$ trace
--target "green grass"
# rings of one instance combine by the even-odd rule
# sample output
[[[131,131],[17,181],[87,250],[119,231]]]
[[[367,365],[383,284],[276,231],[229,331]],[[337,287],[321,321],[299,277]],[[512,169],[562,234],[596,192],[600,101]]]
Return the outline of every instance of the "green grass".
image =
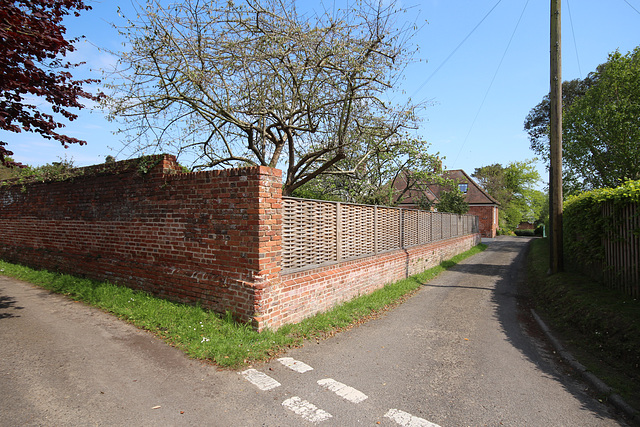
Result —
[[[95,281],[64,274],[32,269],[21,265],[11,264],[0,260],[0,274],[14,277],[101,309],[153,333],[168,343],[186,352],[190,357],[208,360],[222,367],[235,369],[257,361],[269,360],[289,348],[299,346],[309,339],[322,339],[366,321],[401,303],[413,294],[421,285],[462,260],[485,250],[486,246],[481,244],[458,256],[422,273],[386,286],[370,294],[359,297],[342,304],[327,312],[319,314],[294,325],[286,325],[274,332],[269,330],[258,333],[249,326],[235,322],[231,314],[221,315],[196,306],[172,302],[155,297],[147,293],[108,283]]]
[[[537,239],[532,242],[528,266],[528,287],[536,309],[576,358],[593,373],[611,387],[636,409],[640,411],[640,302],[620,292],[608,288],[580,274],[568,272],[548,276],[549,258],[549,245],[547,239]]]

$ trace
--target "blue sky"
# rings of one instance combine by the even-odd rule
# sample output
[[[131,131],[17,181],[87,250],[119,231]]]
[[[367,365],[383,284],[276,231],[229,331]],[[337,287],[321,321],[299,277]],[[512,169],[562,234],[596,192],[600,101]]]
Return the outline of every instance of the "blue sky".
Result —
[[[431,105],[425,110],[418,134],[431,144],[431,151],[445,157],[444,164],[447,169],[462,169],[471,174],[476,168],[495,163],[506,164],[533,158],[523,124],[526,115],[549,90],[549,0],[422,0],[403,0],[402,5],[410,10],[406,18],[426,23],[413,40],[420,48],[416,63],[409,66],[402,84],[406,95],[417,101],[427,100]],[[618,49],[624,54],[640,44],[640,0],[562,0],[563,60],[563,80],[583,78],[599,64],[605,62],[609,53]],[[79,166],[102,163],[106,155],[114,155],[119,160],[126,158],[128,153],[118,153],[123,148],[118,135],[112,135],[118,124],[107,122],[99,110],[83,110],[78,120],[66,124],[65,134],[87,140],[87,145],[71,147],[65,150],[60,144],[29,133],[16,134],[0,132],[0,139],[7,141],[16,161],[32,165],[41,165],[66,157]],[[118,4],[126,11],[131,9],[130,1],[87,1],[94,9],[66,22],[69,37],[85,35],[72,59],[85,61],[87,65],[75,72],[76,77],[101,77],[99,70],[113,64],[114,60],[105,50],[119,50],[124,42],[110,23],[123,24],[117,13]],[[539,170],[546,183],[548,174],[540,162]]]

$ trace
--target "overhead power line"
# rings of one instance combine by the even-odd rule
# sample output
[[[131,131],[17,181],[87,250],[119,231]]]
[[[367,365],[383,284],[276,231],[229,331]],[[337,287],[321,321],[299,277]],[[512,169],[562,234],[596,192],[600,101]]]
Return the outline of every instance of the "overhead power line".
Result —
[[[576,54],[577,64],[580,78],[582,78],[582,74],[579,56],[574,28],[571,11],[570,4],[569,0],[567,0],[567,4],[570,22],[571,30],[573,38],[574,47]]]
[[[636,12],[639,14],[640,14],[640,11],[633,6],[628,0],[623,0],[628,5]]]
[[[453,163],[455,165],[467,141],[486,100],[489,93],[504,60],[508,50],[513,40],[517,30],[523,17],[530,0],[527,0],[523,8],[519,18],[509,40],[490,83],[486,91],[482,101],[474,118],[468,132],[458,153]]]
[[[496,8],[500,4],[502,0],[498,0],[497,2],[489,11],[480,21],[446,58],[426,80],[415,90],[411,96],[412,99],[431,79],[448,61],[456,52],[479,27]]]

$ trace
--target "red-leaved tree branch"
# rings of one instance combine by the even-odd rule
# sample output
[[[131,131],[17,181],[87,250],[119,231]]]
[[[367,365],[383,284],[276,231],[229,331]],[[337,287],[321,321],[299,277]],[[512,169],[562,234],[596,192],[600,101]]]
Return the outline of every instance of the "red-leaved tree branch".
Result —
[[[82,140],[67,136],[57,131],[66,125],[57,121],[55,114],[59,115],[70,121],[78,117],[68,108],[83,108],[82,98],[97,101],[103,94],[94,95],[82,89],[84,84],[99,82],[94,79],[74,80],[69,70],[79,65],[63,60],[67,53],[75,50],[73,43],[78,39],[66,40],[64,36],[66,31],[62,23],[64,17],[72,13],[78,17],[80,11],[92,9],[81,0],[0,0],[0,129],[12,132],[30,131],[41,134],[44,138],[57,140],[66,148],[71,144],[87,144]],[[7,158],[14,153],[7,149],[7,141],[0,141],[0,164],[7,166],[21,166]],[[45,112],[32,103],[32,98],[38,98],[50,105],[51,113]]]

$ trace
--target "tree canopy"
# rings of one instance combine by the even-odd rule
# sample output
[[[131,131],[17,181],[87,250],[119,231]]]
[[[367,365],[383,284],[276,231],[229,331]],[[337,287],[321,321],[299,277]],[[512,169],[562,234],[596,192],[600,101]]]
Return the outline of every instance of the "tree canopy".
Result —
[[[345,158],[339,162],[331,170],[296,190],[293,195],[303,197],[317,198],[357,203],[394,206],[403,199],[406,193],[414,189],[426,188],[426,183],[441,182],[442,162],[438,154],[428,154],[429,145],[425,141],[404,135],[399,135],[382,143],[376,139],[365,140],[345,151]]]
[[[534,188],[540,180],[540,176],[535,167],[535,159],[518,162],[511,162],[507,167],[497,164],[476,168],[472,175],[485,190],[500,203],[499,218],[499,225],[502,230],[513,231],[522,221],[533,222],[540,222],[546,199],[544,193]]]
[[[530,110],[525,120],[524,129],[528,133],[531,145],[531,149],[541,156],[545,161],[549,162],[550,102],[550,95],[546,94],[540,103]],[[590,87],[594,80],[595,75],[591,74],[584,79],[576,79],[563,82],[562,91],[562,96],[563,110],[567,110],[572,104],[574,100],[585,94],[586,90]]]
[[[640,83],[640,47],[624,55],[617,51],[610,54],[607,62],[598,66],[595,72],[591,73],[584,79],[578,79],[563,83],[563,183],[565,195],[595,188],[616,187],[624,179],[640,179]],[[527,116],[524,126],[529,135],[532,149],[544,159],[549,159],[549,99],[548,94]]]
[[[597,78],[584,95],[578,98],[570,107],[563,122],[566,138],[569,143],[564,153],[568,164],[579,169],[581,177],[588,188],[616,187],[626,180],[640,180],[640,46],[633,51],[623,56],[617,51],[609,55],[608,61],[597,72]]]
[[[66,147],[70,144],[77,143],[82,145],[86,142],[63,134],[57,130],[65,126],[58,119],[74,120],[78,117],[68,108],[84,108],[81,99],[99,100],[99,95],[93,95],[83,90],[83,84],[97,82],[93,79],[74,80],[69,70],[78,65],[63,60],[66,54],[75,50],[73,43],[78,40],[65,40],[64,35],[66,30],[62,23],[64,17],[72,13],[78,17],[80,11],[92,9],[81,0],[0,0],[0,129],[11,132],[29,131],[38,133],[45,138],[57,140]],[[20,165],[7,157],[14,154],[6,148],[8,142],[0,141],[0,164],[7,166]],[[52,112],[45,112],[32,101],[32,96],[44,99]]]
[[[328,173],[337,174],[369,160],[373,154],[366,146],[382,147],[395,145],[402,131],[416,126],[418,104],[393,105],[387,96],[412,56],[409,40],[416,28],[399,22],[403,10],[393,1],[356,1],[336,10],[314,9],[300,11],[294,0],[247,0],[235,2],[207,2],[188,0],[166,6],[155,0],[151,0],[121,31],[128,40],[127,50],[119,53],[119,67],[110,84],[114,94],[106,101],[112,117],[122,121],[127,146],[135,152],[168,152],[193,159],[192,169],[246,165],[261,165],[281,168],[285,171],[284,193],[288,194],[316,177]],[[350,165],[341,162],[351,156]]]
[[[436,205],[437,211],[442,212],[454,213],[460,215],[466,214],[469,210],[469,204],[466,202],[464,193],[459,188],[452,188],[451,190],[443,191],[440,195],[440,199]]]

